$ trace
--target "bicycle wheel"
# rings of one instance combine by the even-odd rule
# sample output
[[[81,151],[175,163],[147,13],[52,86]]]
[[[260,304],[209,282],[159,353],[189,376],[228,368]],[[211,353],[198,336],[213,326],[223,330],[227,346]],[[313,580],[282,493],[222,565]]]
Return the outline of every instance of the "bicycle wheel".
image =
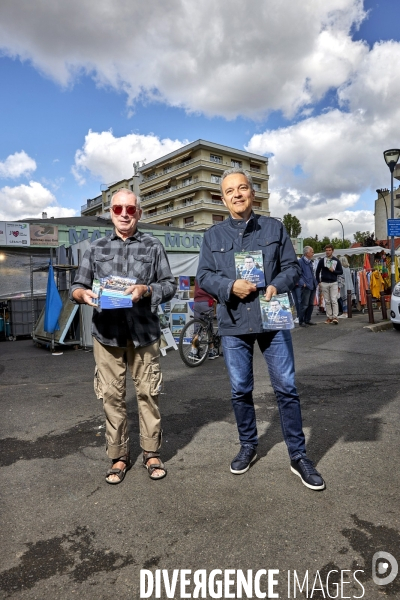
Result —
[[[207,323],[199,319],[194,318],[185,325],[181,332],[179,342],[179,352],[182,360],[187,367],[196,367],[202,364],[206,359],[208,355],[209,345],[209,335]]]

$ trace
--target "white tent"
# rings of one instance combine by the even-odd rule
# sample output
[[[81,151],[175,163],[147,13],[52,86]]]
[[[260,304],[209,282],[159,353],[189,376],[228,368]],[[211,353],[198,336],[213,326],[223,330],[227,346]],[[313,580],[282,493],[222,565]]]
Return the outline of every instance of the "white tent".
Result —
[[[371,254],[379,253],[383,251],[386,253],[390,253],[390,250],[379,246],[373,247],[360,247],[354,248],[340,249],[334,250],[334,255],[338,257],[343,256],[348,256],[364,254],[366,253]],[[325,256],[325,252],[314,254],[314,260]]]

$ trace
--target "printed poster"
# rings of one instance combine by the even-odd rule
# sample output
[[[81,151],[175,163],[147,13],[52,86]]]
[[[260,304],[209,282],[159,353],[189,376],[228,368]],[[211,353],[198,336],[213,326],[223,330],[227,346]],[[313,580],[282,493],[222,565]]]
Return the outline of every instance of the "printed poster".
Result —
[[[50,224],[36,225],[30,225],[30,243],[32,246],[39,245],[58,246],[58,227]]]
[[[244,279],[256,285],[256,287],[261,288],[266,287],[265,278],[263,267],[263,257],[261,249],[260,251],[236,252],[234,256],[237,279]]]
[[[294,329],[294,323],[288,294],[284,294],[280,294],[272,297],[270,301],[266,301],[265,296],[261,295],[259,297],[261,311],[263,330],[271,330]]]
[[[6,245],[23,246],[30,246],[30,229],[29,224],[25,223],[14,223],[6,222]]]

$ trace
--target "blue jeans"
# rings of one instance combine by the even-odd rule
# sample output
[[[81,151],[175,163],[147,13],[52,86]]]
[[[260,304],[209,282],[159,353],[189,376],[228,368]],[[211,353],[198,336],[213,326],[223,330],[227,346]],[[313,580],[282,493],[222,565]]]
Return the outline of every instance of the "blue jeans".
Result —
[[[314,306],[314,302],[316,291],[315,289],[311,290],[307,287],[303,287],[301,291],[302,301],[301,312],[301,316],[299,319],[299,323],[303,322],[308,323],[310,322]]]
[[[272,386],[277,399],[283,436],[287,446],[290,458],[293,460],[306,455],[305,440],[302,425],[300,402],[295,383],[294,358],[291,334],[287,329],[256,334],[249,334],[238,336],[222,336],[222,343],[225,360],[230,378],[232,391],[232,404],[237,422],[240,444],[246,446],[257,447],[258,440],[255,411],[252,394],[254,385],[253,370],[253,361],[254,345],[256,341],[267,363]]]
[[[295,286],[292,291],[292,295],[295,303],[297,318],[299,318],[299,322],[300,322],[301,310],[301,298],[302,290],[299,286]]]

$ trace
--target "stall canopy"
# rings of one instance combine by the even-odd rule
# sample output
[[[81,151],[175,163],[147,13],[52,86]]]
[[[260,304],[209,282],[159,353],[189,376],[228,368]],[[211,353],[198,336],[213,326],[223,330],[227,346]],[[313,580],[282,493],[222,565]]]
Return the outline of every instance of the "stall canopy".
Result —
[[[383,251],[386,253],[390,253],[390,250],[379,246],[374,246],[372,247],[360,247],[354,248],[340,249],[334,250],[334,255],[338,257],[343,256],[348,256],[366,254],[374,254],[379,253]],[[316,253],[313,258],[317,259],[325,256],[325,252],[320,253]]]
[[[174,277],[178,277],[180,275],[195,276],[197,271],[199,255],[191,253],[184,253],[170,252],[172,253],[167,253],[171,268],[172,273]],[[73,261],[76,266],[80,263],[84,253],[90,245],[89,240],[84,240],[75,244],[71,245]],[[79,258],[77,257],[79,252]]]

